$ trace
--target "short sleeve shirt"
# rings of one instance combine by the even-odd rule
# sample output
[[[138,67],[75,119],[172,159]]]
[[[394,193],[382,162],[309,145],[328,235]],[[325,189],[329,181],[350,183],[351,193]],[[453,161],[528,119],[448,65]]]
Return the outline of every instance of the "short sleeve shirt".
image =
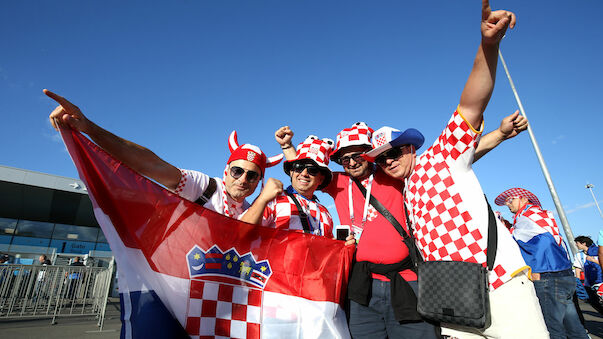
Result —
[[[416,165],[408,180],[405,199],[410,209],[410,213],[418,246],[425,260],[454,261],[474,262],[486,266],[487,252],[488,216],[487,203],[480,185],[472,169],[474,154],[482,132],[473,128],[457,110],[453,114],[444,130],[434,143],[424,153],[417,157]],[[498,242],[494,267],[489,276],[491,290],[498,288],[516,274],[528,268],[523,259],[517,244],[503,224],[496,217]]]
[[[209,184],[210,177],[203,173],[197,171],[181,169],[181,179],[177,187],[173,192],[184,198],[193,202],[203,195]],[[236,202],[228,196],[225,193],[225,188],[221,178],[215,177],[217,187],[215,192],[207,203],[203,205],[206,208],[224,215],[224,207],[225,195],[226,195],[226,201],[229,205],[229,211],[231,211],[231,217],[238,218],[249,206],[248,201]]]
[[[268,203],[263,213],[262,222],[262,226],[272,227],[284,230],[293,230],[303,232],[303,227],[296,204],[287,194],[283,193]],[[331,216],[326,207],[320,204],[317,198],[309,199],[299,194],[290,186],[285,190],[296,197],[301,207],[308,217],[309,225],[312,234],[326,236],[331,238],[333,231],[333,221]]]

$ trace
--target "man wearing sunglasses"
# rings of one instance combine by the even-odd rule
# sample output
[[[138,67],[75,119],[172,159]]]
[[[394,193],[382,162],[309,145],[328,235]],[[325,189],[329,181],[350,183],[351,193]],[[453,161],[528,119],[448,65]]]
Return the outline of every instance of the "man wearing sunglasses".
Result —
[[[333,237],[333,220],[326,207],[320,204],[314,194],[317,189],[323,189],[331,182],[332,174],[328,167],[329,155],[333,147],[333,141],[329,139],[319,140],[316,136],[311,136],[298,146],[297,150],[291,158],[284,163],[284,170],[291,178],[291,185],[284,190],[276,186],[266,186],[253,204],[241,218],[243,221],[281,229],[301,231],[317,235]],[[283,150],[289,154],[293,154],[293,147],[289,143],[282,146]],[[353,237],[348,237],[346,244],[354,244]]]
[[[264,174],[265,168],[277,164],[282,158],[282,154],[276,157],[269,158],[256,146],[246,144],[239,146],[235,131],[231,135],[228,142],[231,153],[222,177],[211,178],[202,172],[180,169],[168,163],[146,148],[121,138],[102,128],[86,118],[79,108],[61,96],[44,89],[44,93],[60,104],[49,116],[52,126],[58,129],[58,124],[65,124],[75,130],[86,134],[98,145],[118,160],[140,174],[150,178],[186,199],[201,204],[206,208],[234,218],[240,216],[249,206],[245,198],[253,193]],[[126,323],[131,324],[131,328],[135,328],[138,336],[180,337],[189,338],[186,333],[153,292],[141,288],[141,294],[120,293],[124,305],[131,312],[122,314],[124,325],[121,330],[125,332]],[[127,282],[133,287],[146,285],[141,277],[132,275],[125,279],[121,279],[128,271],[120,271],[120,281]],[[152,318],[156,321],[146,321]]]
[[[400,210],[407,209],[418,249],[426,261],[462,261],[486,264],[489,213],[482,189],[472,169],[475,158],[485,154],[476,152],[483,129],[483,114],[494,88],[499,44],[507,29],[515,25],[515,15],[506,11],[491,11],[488,1],[482,0],[482,39],[469,77],[461,95],[460,102],[444,130],[431,146],[418,157],[416,153],[419,145],[407,136],[423,137],[418,130],[409,129],[404,132],[385,126],[372,134],[373,149],[366,154],[366,160],[377,162],[384,172],[404,185],[404,204],[399,206]],[[532,282],[528,278],[529,267],[525,264],[518,247],[503,224],[495,217],[498,241],[494,268],[489,274],[489,295],[491,315],[491,323],[484,329],[442,324],[442,334],[461,338],[506,337],[547,338],[548,334]],[[519,112],[515,112],[500,137],[500,142],[514,134]]]

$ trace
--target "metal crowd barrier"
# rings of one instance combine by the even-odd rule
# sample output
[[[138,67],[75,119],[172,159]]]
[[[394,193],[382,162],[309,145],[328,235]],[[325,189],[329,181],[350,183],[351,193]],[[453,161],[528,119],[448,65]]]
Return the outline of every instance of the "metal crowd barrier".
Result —
[[[98,320],[98,326],[102,329],[104,317],[114,266],[114,259],[108,267],[62,266],[0,265],[0,319],[46,318],[51,317],[53,325],[57,317],[80,316],[96,316]]]

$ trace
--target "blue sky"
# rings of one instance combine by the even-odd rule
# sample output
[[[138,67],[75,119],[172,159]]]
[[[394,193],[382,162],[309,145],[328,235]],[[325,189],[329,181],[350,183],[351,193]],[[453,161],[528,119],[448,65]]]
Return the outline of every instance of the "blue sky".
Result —
[[[385,125],[403,129],[414,126],[425,134],[427,146],[436,139],[458,102],[479,42],[480,1],[178,1],[162,2],[136,1],[0,1],[0,109],[3,131],[0,135],[0,164],[76,178],[76,170],[46,117],[56,105],[41,93],[44,87],[63,95],[79,106],[90,119],[114,133],[145,146],[178,167],[200,170],[212,175],[220,175],[228,156],[227,138],[231,130],[237,129],[240,142],[257,144],[270,155],[280,152],[272,133],[285,123],[294,129],[297,143],[310,134],[334,139],[338,131],[362,120],[375,129]],[[513,10],[518,16],[517,26],[504,39],[501,47],[575,235],[597,235],[603,224],[585,184],[594,183],[596,196],[603,205],[603,181],[601,151],[603,76],[602,48],[603,28],[599,25],[602,1],[492,1],[492,8]],[[546,209],[555,209],[527,133],[502,145],[473,166],[490,201],[508,187],[524,187],[537,194]],[[485,115],[486,131],[496,129],[501,119],[518,108],[500,64],[497,85]],[[288,181],[279,167],[268,170],[267,175]],[[498,207],[508,219],[512,216],[505,207]],[[332,200],[322,195],[323,204],[332,205]]]

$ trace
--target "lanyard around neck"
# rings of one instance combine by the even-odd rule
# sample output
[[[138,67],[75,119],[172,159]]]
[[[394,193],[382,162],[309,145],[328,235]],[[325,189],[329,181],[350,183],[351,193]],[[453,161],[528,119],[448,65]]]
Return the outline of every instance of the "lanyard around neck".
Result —
[[[366,222],[368,214],[368,209],[371,193],[372,184],[373,180],[373,173],[369,177],[366,193],[362,220],[361,227],[363,228]],[[351,224],[354,225],[355,221],[353,204],[352,191],[352,184],[353,180],[350,176],[349,180],[348,193],[349,211]]]

